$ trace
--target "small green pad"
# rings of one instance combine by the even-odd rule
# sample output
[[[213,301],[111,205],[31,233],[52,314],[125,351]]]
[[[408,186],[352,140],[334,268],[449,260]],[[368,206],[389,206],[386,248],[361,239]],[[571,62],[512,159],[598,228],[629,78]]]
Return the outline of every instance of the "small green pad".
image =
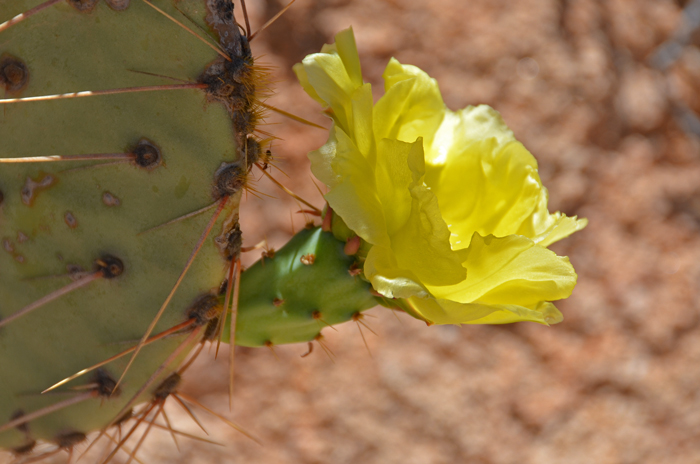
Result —
[[[302,230],[271,258],[262,259],[242,274],[236,337],[236,344],[244,346],[262,346],[270,343],[274,345],[310,341],[314,339],[324,327],[348,321],[356,314],[378,304],[378,300],[370,294],[370,285],[358,276],[352,276],[349,271],[355,260],[343,253],[344,244],[319,228]],[[224,339],[228,339],[227,331]]]

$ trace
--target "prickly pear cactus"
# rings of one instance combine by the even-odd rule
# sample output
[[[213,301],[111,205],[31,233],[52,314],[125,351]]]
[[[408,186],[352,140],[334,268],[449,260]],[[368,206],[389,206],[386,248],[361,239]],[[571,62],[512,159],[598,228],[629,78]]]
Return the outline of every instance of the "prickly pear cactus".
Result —
[[[116,455],[140,424],[148,424],[133,451],[132,459],[169,398],[197,404],[178,388],[180,379],[208,341],[258,347],[318,340],[324,327],[353,319],[377,303],[400,309],[430,324],[500,324],[527,320],[549,325],[563,320],[553,302],[570,296],[578,276],[566,257],[558,256],[546,247],[585,227],[586,220],[550,212],[534,157],[519,143],[495,110],[483,105],[452,112],[446,108],[435,80],[419,69],[392,59],[384,72],[385,94],[375,104],[371,85],[364,81],[351,28],[294,68],[301,85],[333,120],[326,145],[309,154],[313,173],[329,188],[321,227],[310,225],[279,250],[243,272],[240,259],[243,246],[237,208],[252,168],[265,171],[271,155],[257,128],[267,107],[261,103],[269,89],[264,69],[255,65],[249,42],[256,35],[236,21],[231,0],[76,0],[4,0],[0,10],[0,68],[0,340],[0,447],[22,456],[31,454],[38,440],[54,443],[49,453],[72,449],[90,433],[131,422],[128,431],[103,464]]]
[[[26,454],[39,439],[69,450],[89,432],[104,429],[136,403],[159,398],[158,387],[197,343],[212,332],[201,327],[220,317],[230,269],[241,246],[236,241],[238,203],[248,170],[262,151],[253,131],[260,112],[255,103],[260,94],[245,37],[240,34],[228,2],[209,0],[162,0],[156,5],[185,24],[192,19],[220,48],[219,53],[141,0],[111,1],[70,0],[57,2],[27,18],[0,26],[0,95],[7,99],[92,91],[97,95],[39,101],[3,102],[0,111],[0,219],[0,447]],[[367,284],[347,273],[354,261],[331,234],[317,229],[302,231],[287,247],[242,274],[236,343],[251,346],[310,341],[318,336],[323,325],[341,322],[376,304]],[[116,385],[131,357],[123,357],[44,395],[39,393],[68,376],[138,343],[158,312],[163,311],[151,334],[194,320],[173,335],[142,347],[124,378]],[[37,7],[36,0],[2,0],[0,22]],[[206,318],[195,314],[202,301],[210,301]],[[329,291],[319,295],[315,282],[321,278]],[[129,88],[134,92],[100,95],[102,91]],[[35,158],[30,162],[7,163],[7,158]],[[229,341],[227,324],[223,340]]]

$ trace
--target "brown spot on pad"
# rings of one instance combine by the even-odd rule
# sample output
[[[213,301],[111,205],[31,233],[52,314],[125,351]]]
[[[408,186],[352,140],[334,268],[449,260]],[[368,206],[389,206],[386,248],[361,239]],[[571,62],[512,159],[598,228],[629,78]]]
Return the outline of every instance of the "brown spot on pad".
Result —
[[[117,11],[121,11],[126,9],[128,8],[130,4],[130,0],[105,0],[108,5],[113,9]]]
[[[18,92],[25,87],[29,79],[29,71],[25,63],[13,56],[5,54],[0,59],[0,82],[5,88],[7,92],[14,93]]]
[[[102,196],[102,200],[105,205],[108,206],[119,206],[120,204],[120,199],[113,194],[107,191],[105,191]]]
[[[52,175],[44,174],[37,180],[27,177],[24,185],[21,190],[21,199],[24,204],[28,206],[32,206],[39,191],[47,189],[56,183],[56,178]]]
[[[68,0],[69,4],[79,11],[84,12],[88,12],[92,11],[97,4],[98,0]]]
[[[5,238],[5,239],[2,240],[2,246],[5,251],[9,253],[14,253],[15,250],[13,245],[11,241],[10,240]]]
[[[69,228],[73,229],[77,228],[78,224],[77,220],[73,214],[69,211],[67,211],[64,215],[64,220],[66,224],[67,224]]]

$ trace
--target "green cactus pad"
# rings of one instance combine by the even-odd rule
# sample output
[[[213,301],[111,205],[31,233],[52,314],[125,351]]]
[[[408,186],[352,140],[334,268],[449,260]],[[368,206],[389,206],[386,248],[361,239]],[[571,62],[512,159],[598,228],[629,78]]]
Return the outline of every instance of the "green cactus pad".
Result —
[[[79,268],[92,272],[95,260],[109,253],[124,262],[124,274],[112,279],[98,279],[0,328],[0,425],[21,409],[25,414],[72,397],[68,394],[38,396],[39,392],[58,381],[129,346],[122,343],[139,339],[173,286],[213,211],[140,235],[145,230],[213,203],[212,191],[214,174],[224,160],[235,161],[237,157],[232,121],[223,105],[209,104],[203,90],[191,89],[122,94],[54,101],[7,104],[0,107],[1,158],[131,152],[144,139],[158,148],[163,162],[151,170],[129,162],[96,167],[101,161],[0,164],[0,244],[0,317],[5,318],[38,299],[72,282],[68,272]],[[82,12],[63,1],[0,33],[0,55],[14,57],[26,65],[29,78],[20,90],[5,93],[6,98],[179,83],[139,71],[195,82],[217,55],[214,51],[140,0],[119,12],[100,1],[91,12]],[[28,437],[56,442],[62,433],[95,431],[106,424],[183,339],[182,335],[145,347],[123,382],[121,395],[104,402],[95,398],[28,423]],[[156,327],[156,332],[183,321],[186,308],[200,295],[217,289],[224,277],[225,262],[213,240],[221,231],[225,217],[236,214],[237,199],[232,199]],[[0,22],[37,5],[35,0],[6,0],[0,4]],[[0,434],[1,447],[16,448],[28,442],[23,431],[15,429]],[[202,1],[180,0],[177,7],[203,23],[206,11]],[[119,378],[128,357],[105,367],[112,377]],[[160,2],[159,6],[178,16],[171,2]],[[70,385],[90,384],[90,375]]]
[[[236,335],[236,344],[246,346],[262,346],[270,343],[274,345],[310,341],[314,339],[324,327],[350,320],[356,314],[378,304],[378,299],[370,295],[370,285],[358,276],[351,276],[349,271],[356,259],[343,254],[344,244],[334,238],[332,234],[317,228],[301,231],[271,258],[263,259],[244,272],[241,279],[241,290]],[[228,341],[228,331],[223,336]]]
[[[0,164],[0,321],[61,288],[77,288],[0,327],[0,427],[17,417],[79,396],[71,387],[93,384],[94,374],[83,376],[47,395],[38,393],[70,375],[136,344],[175,284],[215,209],[155,230],[149,229],[215,203],[225,189],[213,179],[223,162],[234,162],[241,157],[235,140],[260,148],[237,129],[235,107],[220,103],[200,89],[193,88],[0,105],[0,158],[131,153],[132,161],[72,161]],[[219,56],[212,49],[139,0],[128,1],[90,2],[90,9],[75,8],[74,1],[58,3],[0,33],[0,97],[12,98],[179,83],[153,74],[195,83]],[[242,274],[236,344],[251,346],[300,342],[314,340],[324,326],[343,322],[377,303],[366,282],[348,272],[355,259],[343,254],[343,243],[316,229],[302,231],[274,257],[260,262]],[[70,447],[77,437],[107,426],[150,376],[188,336],[181,333],[144,347],[120,387],[120,393],[109,396],[111,382],[122,374],[129,356],[105,365],[98,396],[1,432],[0,447],[26,453],[35,439]],[[204,295],[219,292],[229,264],[217,244],[236,218],[240,194],[232,195],[153,333],[161,331],[187,320],[187,310]],[[187,23],[174,5],[206,29],[206,0],[161,0],[157,5]],[[36,6],[37,0],[4,0],[0,6],[0,22]],[[160,379],[139,397],[139,402],[152,399]],[[86,275],[97,270],[105,276],[81,285]],[[175,369],[184,352],[158,378],[164,379]],[[248,99],[243,107],[257,111]]]

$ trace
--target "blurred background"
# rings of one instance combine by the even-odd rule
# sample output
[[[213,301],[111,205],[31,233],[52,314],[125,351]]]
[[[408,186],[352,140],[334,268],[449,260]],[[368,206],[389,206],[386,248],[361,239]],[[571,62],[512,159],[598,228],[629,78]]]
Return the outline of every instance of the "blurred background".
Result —
[[[365,330],[370,356],[354,323],[323,331],[329,348],[336,354],[335,364],[317,347],[307,358],[307,345],[237,350],[234,413],[227,413],[227,363],[200,359],[183,389],[261,438],[261,447],[211,417],[198,414],[220,447],[181,439],[179,455],[169,434],[155,430],[140,457],[143,462],[232,463],[463,463],[486,464],[529,463],[700,463],[700,119],[700,1],[681,0],[300,0],[252,44],[259,61],[273,66],[276,94],[269,103],[329,127],[317,105],[298,87],[290,66],[329,43],[337,31],[353,25],[365,75],[379,97],[383,90],[381,75],[390,57],[419,66],[438,81],[447,105],[452,109],[483,103],[493,106],[540,163],[540,176],[550,192],[550,209],[590,219],[588,228],[553,246],[557,254],[569,256],[580,277],[572,297],[557,304],[566,320],[551,328],[530,323],[502,326],[427,326],[415,319],[374,308],[368,321],[377,336]],[[311,178],[306,153],[324,143],[327,133],[271,114],[266,129],[281,138],[273,143],[278,179],[319,207],[324,203]],[[246,246],[264,239],[277,249],[306,222],[296,203],[262,178],[256,188],[278,199],[248,197],[241,214]],[[254,30],[284,6],[280,2],[247,0]],[[198,427],[173,403],[168,416],[181,429],[197,434]],[[258,250],[245,256],[249,265],[261,255]]]

